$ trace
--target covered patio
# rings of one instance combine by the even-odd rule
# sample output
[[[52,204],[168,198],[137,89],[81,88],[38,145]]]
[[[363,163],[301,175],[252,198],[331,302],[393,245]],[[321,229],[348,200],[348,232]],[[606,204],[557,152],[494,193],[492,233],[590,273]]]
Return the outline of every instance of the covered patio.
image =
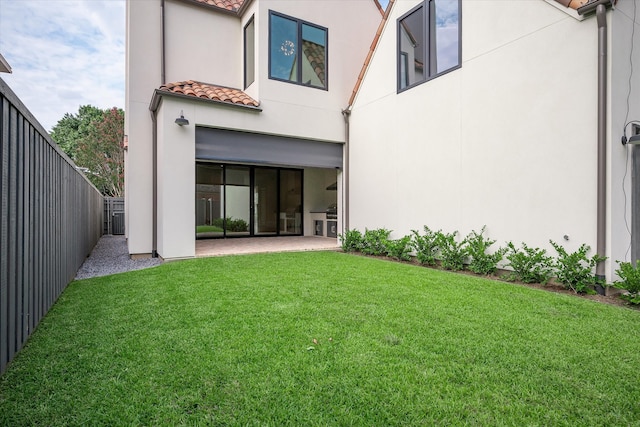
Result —
[[[292,236],[290,237],[260,237],[242,238],[208,239],[196,240],[196,257],[223,256],[221,255],[243,254],[276,252],[309,251],[326,250],[339,250],[339,242],[337,238],[332,238],[313,236]]]

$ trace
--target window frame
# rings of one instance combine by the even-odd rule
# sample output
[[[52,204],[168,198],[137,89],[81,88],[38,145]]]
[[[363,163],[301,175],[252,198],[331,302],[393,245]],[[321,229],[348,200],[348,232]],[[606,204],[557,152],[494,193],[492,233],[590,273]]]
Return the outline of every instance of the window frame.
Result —
[[[255,73],[256,57],[256,52],[255,21],[254,19],[255,15],[252,15],[245,25],[243,29],[244,65],[244,89],[246,89],[255,82],[256,72]],[[253,38],[252,42],[253,46],[253,50],[249,52],[248,48],[248,43],[247,30],[249,26],[253,26]],[[248,62],[249,53],[251,52],[252,66],[252,73],[251,75],[252,79],[249,83],[248,78],[248,73],[249,69]]]
[[[269,9],[269,32],[268,43],[269,47],[268,52],[268,73],[269,79],[312,88],[328,91],[329,87],[329,33],[328,28],[300,19],[295,18]],[[324,57],[324,86],[320,86],[311,84],[307,84],[302,81],[302,57],[296,54],[296,80],[289,80],[277,77],[272,75],[272,17],[274,16],[296,22],[296,46],[302,46],[302,29],[304,25],[323,31],[325,36]]]
[[[436,16],[435,9],[435,4],[436,0],[423,0],[417,5],[405,13],[397,19],[396,41],[397,47],[396,61],[397,73],[397,93],[400,93],[458,69],[462,67],[462,0],[457,0],[458,6],[458,64],[440,72],[432,71],[436,63],[437,53],[437,41],[434,36],[436,30],[435,23]],[[401,50],[401,29],[403,21],[421,8],[423,9],[423,22],[424,40],[422,40],[424,61],[424,75],[423,79],[412,84],[408,84],[403,87],[401,85],[403,77],[408,83],[408,74],[407,53]],[[403,65],[407,65],[403,76]]]

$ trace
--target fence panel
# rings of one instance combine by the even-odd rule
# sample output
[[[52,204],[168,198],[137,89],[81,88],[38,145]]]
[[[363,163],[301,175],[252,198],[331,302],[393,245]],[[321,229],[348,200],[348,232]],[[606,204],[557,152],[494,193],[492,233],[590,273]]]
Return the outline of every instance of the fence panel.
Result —
[[[124,197],[104,197],[104,223],[103,234],[124,235]]]
[[[103,233],[103,197],[57,146],[42,127],[2,79],[0,79],[0,333],[0,374],[6,370],[7,365],[22,347],[39,322],[69,283]]]

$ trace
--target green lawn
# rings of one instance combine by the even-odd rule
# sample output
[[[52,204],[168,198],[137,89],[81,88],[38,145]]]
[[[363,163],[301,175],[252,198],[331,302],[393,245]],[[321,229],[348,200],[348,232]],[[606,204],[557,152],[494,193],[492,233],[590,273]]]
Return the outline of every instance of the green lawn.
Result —
[[[310,252],[223,257],[168,263],[153,269],[72,282],[0,381],[0,425],[362,425],[371,426],[444,425],[640,425],[640,312],[501,282],[335,252]]]

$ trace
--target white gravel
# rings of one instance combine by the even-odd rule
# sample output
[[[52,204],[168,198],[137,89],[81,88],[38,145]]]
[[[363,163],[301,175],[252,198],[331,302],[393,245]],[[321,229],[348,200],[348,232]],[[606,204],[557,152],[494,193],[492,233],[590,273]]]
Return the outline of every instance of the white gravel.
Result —
[[[125,237],[123,236],[103,235],[77,273],[76,279],[81,279],[104,276],[112,274],[154,267],[162,263],[161,258],[153,258],[134,260],[130,259],[127,248]]]

